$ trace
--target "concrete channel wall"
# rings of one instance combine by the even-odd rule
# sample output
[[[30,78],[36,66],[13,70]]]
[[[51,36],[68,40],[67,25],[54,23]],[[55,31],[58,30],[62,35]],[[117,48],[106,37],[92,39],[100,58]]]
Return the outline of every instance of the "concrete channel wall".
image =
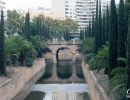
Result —
[[[89,93],[91,100],[109,100],[104,90],[100,85],[101,84],[98,84],[97,80],[93,72],[89,70],[89,69],[88,65],[83,62],[82,63],[82,67],[85,79],[86,82],[89,88]]]
[[[27,94],[27,91],[30,86],[30,85],[35,84],[36,81],[44,74],[45,68],[45,62],[44,58],[39,59],[35,60],[33,67],[28,68],[26,67],[20,67],[14,68],[15,72],[17,72],[17,74],[11,78],[7,80],[2,84],[0,86],[0,100],[23,100],[23,99],[29,92],[29,90]]]

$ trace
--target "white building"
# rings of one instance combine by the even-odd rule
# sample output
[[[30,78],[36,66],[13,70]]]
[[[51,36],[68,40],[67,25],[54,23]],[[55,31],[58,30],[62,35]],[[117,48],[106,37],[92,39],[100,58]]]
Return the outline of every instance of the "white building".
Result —
[[[107,9],[107,6],[111,5],[110,4],[110,0],[102,0],[102,4],[101,2],[102,8],[102,12],[105,13]]]
[[[5,4],[4,0],[0,0],[0,9],[5,9]]]
[[[76,5],[76,21],[78,22],[79,26],[80,29],[84,29],[89,25],[89,21],[92,21],[92,15],[94,14],[95,16],[96,10],[96,0],[77,0]]]
[[[65,19],[69,18],[75,20],[76,20],[76,0],[65,0]]]
[[[65,19],[69,18],[74,20],[78,22],[80,30],[81,29],[85,29],[89,24],[89,20],[91,23],[93,14],[95,15],[96,13],[96,1],[98,0],[52,0],[52,7],[55,11],[54,13],[58,16]],[[102,10],[104,12],[106,11],[107,5],[108,4],[110,3],[110,0],[101,0]]]

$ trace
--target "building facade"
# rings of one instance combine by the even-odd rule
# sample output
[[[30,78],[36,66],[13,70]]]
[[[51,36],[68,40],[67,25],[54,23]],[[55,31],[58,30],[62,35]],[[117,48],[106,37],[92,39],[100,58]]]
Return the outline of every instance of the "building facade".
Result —
[[[4,0],[0,0],[0,9],[5,9],[5,1]]]
[[[62,17],[62,19],[67,19],[69,18],[76,21],[78,24],[80,29],[85,29],[89,24],[89,22],[92,22],[92,18],[93,14],[95,17],[96,11],[96,1],[98,0],[52,0],[52,7],[55,11],[54,13],[58,16]],[[105,12],[108,4],[110,3],[110,0],[101,0],[101,3],[102,11]]]
[[[70,19],[76,20],[76,0],[65,0],[65,19],[69,18]]]
[[[96,11],[96,0],[77,0],[76,3],[76,21],[78,22],[80,30],[81,29],[85,29],[89,24],[89,20],[91,23],[93,14],[95,15]]]

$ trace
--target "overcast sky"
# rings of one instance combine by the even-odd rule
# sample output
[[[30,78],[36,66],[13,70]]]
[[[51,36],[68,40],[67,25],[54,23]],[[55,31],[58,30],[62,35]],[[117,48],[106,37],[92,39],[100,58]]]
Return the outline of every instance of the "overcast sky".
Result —
[[[4,0],[6,4],[6,8],[9,9],[27,9],[33,7],[42,7],[51,8],[51,0]],[[117,2],[120,0],[116,0]]]
[[[9,9],[27,9],[33,7],[40,7],[38,6],[43,7],[50,8],[51,6],[51,0],[4,0],[6,4],[6,8]]]

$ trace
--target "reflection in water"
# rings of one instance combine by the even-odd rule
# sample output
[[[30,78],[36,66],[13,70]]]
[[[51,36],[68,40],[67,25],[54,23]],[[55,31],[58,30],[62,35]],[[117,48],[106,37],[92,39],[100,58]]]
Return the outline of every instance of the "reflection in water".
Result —
[[[77,75],[78,77],[83,79],[84,77],[81,65],[80,63],[76,63],[76,69]]]
[[[87,92],[81,93],[71,93],[59,92],[55,92],[44,94],[45,96],[44,97],[39,95],[35,96],[37,95],[32,94],[33,92],[30,93],[30,95],[24,100],[90,100],[89,96]]]
[[[49,65],[47,62],[47,66],[45,74],[41,78],[38,82],[38,84],[34,85],[30,88],[30,91],[32,91],[26,98],[25,100],[90,100],[87,91],[88,93],[88,88],[86,84],[72,84],[74,83],[70,84],[44,84],[44,81],[43,81],[45,77],[47,78],[51,77],[54,66],[54,65],[49,63]],[[73,70],[72,66],[74,66],[76,69],[77,74],[81,79],[83,76],[81,66],[81,64],[74,64],[70,62],[60,62],[57,66],[57,73],[59,77],[64,79],[65,78],[69,78],[72,74]]]
[[[53,64],[50,62],[51,63],[48,62],[46,66],[45,73],[42,78],[42,79],[46,79],[51,77],[52,75],[53,68]]]
[[[27,100],[43,100],[44,96],[45,98],[45,93],[43,92],[39,92],[33,91],[24,99]]]
[[[31,92],[32,90],[31,94],[24,100],[89,100],[89,97],[87,93],[88,92],[88,88],[86,84],[36,84],[38,85],[33,85],[30,89]],[[37,91],[37,92],[33,92],[33,91]],[[41,92],[38,92],[39,90]],[[45,94],[45,98],[44,96]]]
[[[59,78],[66,79],[71,77],[72,73],[72,63],[68,61],[66,62],[62,61],[64,62],[61,62],[57,63],[57,74]]]

